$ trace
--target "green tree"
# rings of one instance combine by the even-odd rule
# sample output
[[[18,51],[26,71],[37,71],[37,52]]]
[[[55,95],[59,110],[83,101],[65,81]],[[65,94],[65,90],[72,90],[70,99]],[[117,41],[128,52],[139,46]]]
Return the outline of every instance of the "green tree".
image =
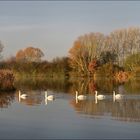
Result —
[[[100,61],[99,59],[100,63],[101,64],[105,64],[109,62],[111,62],[115,63],[116,61],[117,54],[114,53],[116,52],[105,51],[107,52],[101,52],[100,57]]]
[[[140,68],[140,52],[136,54],[133,54],[127,57],[124,64],[125,69],[131,71],[136,72],[134,71],[138,68]]]

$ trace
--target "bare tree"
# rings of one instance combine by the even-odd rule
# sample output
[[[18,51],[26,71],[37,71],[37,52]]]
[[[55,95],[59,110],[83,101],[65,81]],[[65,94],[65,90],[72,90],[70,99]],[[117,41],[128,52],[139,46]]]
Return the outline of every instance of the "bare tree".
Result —
[[[76,70],[74,71],[80,72],[84,74],[88,74],[90,73],[88,67],[89,64],[94,60],[98,59],[102,50],[104,50],[105,45],[104,40],[105,40],[105,36],[103,34],[99,33],[89,33],[91,34],[86,34],[82,36],[81,36],[74,42],[73,46],[70,50],[69,52],[70,54],[71,62],[71,66]]]
[[[134,54],[140,51],[140,29],[138,28],[137,28],[132,27],[127,29],[122,29],[114,31],[111,34],[110,32],[111,43],[110,48],[111,46],[113,52],[114,50],[118,55],[118,63],[119,65],[123,65],[123,63],[127,56]]]
[[[3,50],[4,46],[0,40],[0,58],[1,60],[2,56],[1,54]]]

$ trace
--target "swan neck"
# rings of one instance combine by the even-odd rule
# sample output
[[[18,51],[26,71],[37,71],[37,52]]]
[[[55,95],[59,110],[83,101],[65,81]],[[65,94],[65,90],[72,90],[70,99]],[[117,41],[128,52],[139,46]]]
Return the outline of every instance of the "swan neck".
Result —
[[[113,95],[115,98],[115,91],[113,91]]]
[[[78,92],[76,90],[76,99],[78,96]]]
[[[47,98],[47,90],[45,93],[45,97]]]

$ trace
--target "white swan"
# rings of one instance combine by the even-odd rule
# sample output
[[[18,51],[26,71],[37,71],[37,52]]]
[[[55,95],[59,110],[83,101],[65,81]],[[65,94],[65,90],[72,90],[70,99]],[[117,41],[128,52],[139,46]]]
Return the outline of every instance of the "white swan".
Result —
[[[115,94],[115,91],[113,91],[113,101],[122,99],[124,96],[125,95],[119,94]]]
[[[45,99],[50,100],[51,101],[55,99],[54,95],[49,95],[48,96],[47,91],[45,91]]]
[[[78,95],[78,91],[76,91],[76,103],[78,103],[78,100],[86,100],[87,98],[87,96],[85,95]]]
[[[105,95],[100,95],[102,94],[98,95],[97,96],[97,91],[95,91],[95,99],[101,100],[105,99]]]
[[[27,99],[25,98],[29,95],[25,94],[21,94],[21,91],[19,89],[19,103],[21,98],[23,99]]]
[[[49,95],[49,97],[47,91],[45,91],[45,102],[46,106],[47,104],[48,99],[50,101],[52,101],[56,98],[52,95]]]

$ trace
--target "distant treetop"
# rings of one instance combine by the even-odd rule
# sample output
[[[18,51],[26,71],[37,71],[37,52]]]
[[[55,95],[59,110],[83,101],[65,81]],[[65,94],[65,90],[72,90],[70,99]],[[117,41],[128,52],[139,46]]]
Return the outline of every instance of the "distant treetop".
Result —
[[[28,47],[23,50],[19,50],[16,55],[16,59],[17,61],[28,62],[37,62],[41,61],[41,59],[44,55],[44,54],[39,48],[35,48],[31,46]]]

